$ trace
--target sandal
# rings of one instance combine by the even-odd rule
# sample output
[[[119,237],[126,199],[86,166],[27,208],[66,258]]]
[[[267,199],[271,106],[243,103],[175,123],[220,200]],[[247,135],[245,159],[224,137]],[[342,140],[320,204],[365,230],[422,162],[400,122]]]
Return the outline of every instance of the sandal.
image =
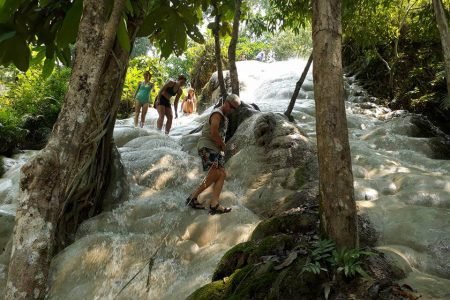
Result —
[[[220,206],[220,204],[218,203],[217,205],[213,207],[211,206],[210,205],[209,214],[213,215],[218,214],[222,214],[231,212],[232,208],[230,207],[221,207]],[[219,210],[219,206],[220,208]]]
[[[191,198],[191,196],[189,196],[186,200],[185,202],[187,206],[189,206],[194,209],[205,209],[205,207],[199,202],[198,202],[197,198]]]

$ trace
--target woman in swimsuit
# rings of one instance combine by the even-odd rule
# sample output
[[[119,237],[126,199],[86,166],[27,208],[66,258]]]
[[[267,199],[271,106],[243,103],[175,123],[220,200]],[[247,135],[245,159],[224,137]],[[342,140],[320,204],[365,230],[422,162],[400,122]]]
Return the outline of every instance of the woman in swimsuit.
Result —
[[[196,111],[196,100],[195,91],[193,88],[189,88],[188,90],[188,94],[184,99],[182,105],[182,111],[186,114],[190,114]]]
[[[150,82],[151,76],[150,72],[146,71],[144,73],[144,81],[139,83],[138,87],[135,93],[134,98],[136,99],[135,104],[135,109],[134,126],[137,127],[138,123],[139,115],[142,107],[141,121],[140,124],[141,129],[144,125],[145,121],[145,117],[148,109],[150,94],[153,88],[153,83]]]
[[[157,126],[158,130],[162,130],[162,128],[164,121],[164,117],[168,118],[167,119],[165,129],[165,134],[169,134],[171,128],[173,116],[172,111],[170,100],[171,96],[175,96],[174,104],[175,112],[175,118],[178,118],[177,108],[179,99],[182,93],[182,88],[186,82],[186,78],[184,75],[180,75],[176,81],[170,80],[162,87],[158,95],[157,105],[157,109],[159,116],[157,122]]]

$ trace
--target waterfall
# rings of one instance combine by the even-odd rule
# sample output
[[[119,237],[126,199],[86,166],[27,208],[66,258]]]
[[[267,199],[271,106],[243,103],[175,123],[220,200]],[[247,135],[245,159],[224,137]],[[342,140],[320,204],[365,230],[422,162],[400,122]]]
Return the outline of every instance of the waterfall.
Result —
[[[206,211],[190,210],[184,206],[184,200],[204,176],[195,148],[196,135],[187,134],[206,119],[210,109],[201,115],[194,114],[174,119],[173,130],[168,138],[155,130],[156,110],[150,108],[145,129],[132,129],[133,119],[119,120],[116,125],[115,136],[130,183],[130,196],[128,201],[84,222],[79,228],[75,242],[56,256],[51,265],[49,299],[183,299],[199,287],[209,282],[215,267],[224,253],[235,244],[245,241],[261,219],[245,206],[247,185],[233,177],[225,182],[222,198],[223,203],[234,208],[230,214],[210,216]],[[355,193],[359,212],[367,215],[379,233],[378,248],[395,261],[407,274],[406,282],[430,298],[442,298],[450,293],[450,161],[439,155],[439,142],[418,125],[419,116],[380,107],[358,84],[353,77],[345,79],[347,97],[346,106],[352,157]],[[237,64],[242,91],[241,98],[248,103],[256,103],[262,111],[280,113],[284,112],[306,62],[302,59],[270,63],[244,61]],[[315,136],[315,112],[311,71],[303,85],[292,114],[297,124],[313,141]],[[24,158],[20,157],[0,181],[0,217],[15,213],[11,196],[18,188],[18,167]],[[250,167],[242,156],[233,157],[233,172]],[[0,286],[4,284],[6,261],[0,259]]]

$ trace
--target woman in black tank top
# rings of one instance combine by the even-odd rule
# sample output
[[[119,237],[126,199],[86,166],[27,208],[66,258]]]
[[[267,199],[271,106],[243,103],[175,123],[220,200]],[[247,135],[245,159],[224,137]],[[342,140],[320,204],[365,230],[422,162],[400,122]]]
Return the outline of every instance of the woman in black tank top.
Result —
[[[168,135],[171,129],[173,116],[170,101],[170,97],[175,96],[174,104],[175,112],[175,117],[178,118],[177,108],[179,99],[182,93],[182,88],[186,82],[186,78],[184,75],[180,75],[176,81],[170,80],[162,87],[158,95],[156,106],[159,116],[157,123],[157,129],[162,130],[163,125],[165,116],[167,120],[165,127],[165,133]]]

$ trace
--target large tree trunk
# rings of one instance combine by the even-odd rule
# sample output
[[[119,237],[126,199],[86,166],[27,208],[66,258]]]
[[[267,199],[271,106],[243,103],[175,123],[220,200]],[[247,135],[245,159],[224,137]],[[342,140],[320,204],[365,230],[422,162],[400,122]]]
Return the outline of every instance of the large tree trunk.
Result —
[[[449,33],[448,24],[441,0],[433,0],[433,5],[436,17],[437,24],[440,34],[442,47],[443,49],[445,66],[447,83],[447,93],[450,94],[450,37]],[[449,101],[450,104],[450,100]]]
[[[312,63],[313,59],[313,54],[311,53],[299,80],[297,81],[295,89],[287,109],[284,113],[288,118],[291,122],[295,120],[293,118],[291,115],[293,109],[298,95],[302,85],[306,77]]]
[[[115,39],[117,26],[124,7],[124,0],[115,1],[113,10],[108,20],[104,1],[92,0],[84,0],[83,14],[80,24],[72,73],[64,104],[47,146],[22,168],[21,188],[22,192],[16,216],[16,225],[14,230],[13,247],[7,282],[6,299],[21,299],[44,298],[47,287],[48,270],[51,259],[57,249],[61,249],[70,241],[79,223],[84,219],[98,212],[101,205],[101,195],[107,182],[111,149],[111,138],[121,90],[127,66],[129,54],[122,50]]]
[[[220,24],[221,16],[217,6],[218,5],[214,0],[213,5],[213,6],[215,17],[215,22],[213,30],[214,39],[215,43],[215,53],[217,68],[218,78],[221,96],[224,96],[226,93],[226,88],[223,75],[223,72],[221,56],[220,35],[219,36],[220,30]]]
[[[235,0],[235,13],[233,22],[233,26],[231,39],[228,50],[229,69],[232,92],[234,94],[239,95],[239,83],[238,74],[236,66],[236,50],[238,39],[239,29],[239,25],[241,12],[241,8],[242,0]]]
[[[320,216],[322,232],[330,239],[334,240],[339,248],[352,248],[358,245],[357,238],[356,205],[354,198],[353,180],[349,142],[344,100],[342,63],[341,58],[341,40],[342,36],[341,17],[341,0],[313,0],[313,52],[314,66],[313,70],[315,102],[316,106],[316,126],[319,166]]]

